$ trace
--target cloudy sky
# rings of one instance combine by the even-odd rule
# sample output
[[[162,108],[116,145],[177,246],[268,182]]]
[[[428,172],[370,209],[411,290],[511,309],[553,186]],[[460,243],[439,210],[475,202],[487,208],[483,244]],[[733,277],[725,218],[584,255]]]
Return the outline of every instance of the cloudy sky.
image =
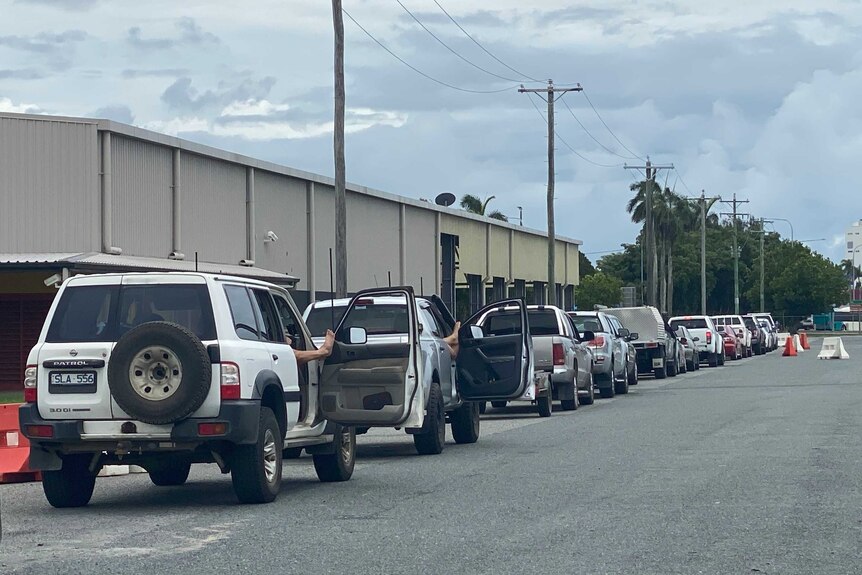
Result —
[[[344,8],[379,41],[420,72],[463,90],[437,85],[393,58],[346,17],[347,171],[349,181],[405,196],[431,198],[443,191],[496,197],[491,206],[513,216],[523,206],[525,226],[545,228],[546,125],[527,95],[517,93],[516,85],[541,86],[529,79],[579,82],[610,129],[606,129],[582,93],[569,93],[557,106],[557,233],[583,240],[585,253],[611,251],[638,234],[624,208],[634,176],[621,165],[642,162],[631,154],[676,166],[677,171],[660,175],[679,192],[748,199],[747,213],[791,220],[797,239],[820,239],[808,245],[838,260],[843,254],[843,231],[862,214],[857,170],[862,155],[862,4],[857,0],[642,0],[496,0],[437,0],[496,60],[460,31],[433,0],[400,0],[424,25],[463,59],[434,39],[394,0],[344,0]],[[243,3],[214,0],[0,0],[0,111],[105,117],[321,174],[332,175],[332,14],[327,0],[249,0]],[[789,236],[790,226],[777,220],[774,229]]]

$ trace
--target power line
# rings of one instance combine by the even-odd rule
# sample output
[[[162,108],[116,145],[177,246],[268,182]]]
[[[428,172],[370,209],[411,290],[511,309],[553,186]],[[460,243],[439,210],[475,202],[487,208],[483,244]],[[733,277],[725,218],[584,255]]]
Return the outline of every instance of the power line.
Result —
[[[693,195],[690,189],[687,185],[681,174],[679,170],[677,169],[676,171],[678,179],[683,185],[687,191],[690,195]]]
[[[574,113],[565,100],[562,101],[568,111],[588,136],[600,146],[608,152],[619,157],[623,159],[639,159],[634,156],[624,156],[611,149],[606,146],[595,137],[583,124]]]
[[[410,64],[392,51],[366,29],[346,10],[342,8],[342,12],[374,42],[397,60],[421,76],[440,85],[462,92],[478,94],[489,94],[505,92],[517,88],[517,85],[493,90],[479,90],[459,87],[433,77]]]
[[[533,82],[542,82],[515,69],[504,62],[492,53],[462,27],[440,3],[438,0],[433,0],[438,7],[449,19],[454,24],[462,31],[467,38],[468,38],[482,50],[493,59],[511,71]]]
[[[500,75],[490,71],[476,64],[461,54],[451,47],[432,31],[411,11],[400,0],[396,0],[403,10],[433,38],[440,44],[457,57],[469,65],[487,74],[506,81],[519,82],[524,81],[521,79],[515,79]]]
[[[595,106],[594,106],[586,92],[582,90],[582,92],[587,101],[597,117],[612,136],[624,149],[637,158],[643,160],[643,158],[634,152],[625,145],[616,135],[610,128],[601,116]]]
[[[558,131],[554,127],[554,134],[571,152],[585,161],[598,167],[615,168],[620,167],[622,164],[604,164],[596,162],[584,156],[577,151],[560,135]],[[541,118],[546,122],[547,118],[538,107],[535,102],[532,94],[529,94],[531,103]]]

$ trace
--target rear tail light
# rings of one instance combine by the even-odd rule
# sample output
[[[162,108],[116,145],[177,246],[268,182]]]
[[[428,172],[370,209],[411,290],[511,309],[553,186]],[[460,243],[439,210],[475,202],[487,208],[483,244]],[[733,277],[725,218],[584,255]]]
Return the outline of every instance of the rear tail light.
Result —
[[[232,362],[220,362],[220,396],[222,400],[233,400],[241,398],[240,373],[238,365]]]
[[[589,345],[597,348],[604,347],[605,343],[605,339],[603,335],[596,335],[594,339],[589,342]]]
[[[563,345],[559,343],[555,343],[553,346],[553,365],[565,365],[565,356],[564,352]]]
[[[25,370],[24,375],[24,400],[28,403],[36,403],[38,395],[37,392],[37,366],[33,365],[28,365]]]
[[[25,435],[30,437],[45,438],[53,438],[53,426],[49,425],[27,425],[24,427]]]
[[[209,423],[198,423],[198,434],[202,436],[214,436],[227,434],[228,428],[228,424],[224,422],[213,422]]]
[[[706,334],[706,342],[707,344],[711,343],[712,339],[712,333],[709,331],[707,331]]]

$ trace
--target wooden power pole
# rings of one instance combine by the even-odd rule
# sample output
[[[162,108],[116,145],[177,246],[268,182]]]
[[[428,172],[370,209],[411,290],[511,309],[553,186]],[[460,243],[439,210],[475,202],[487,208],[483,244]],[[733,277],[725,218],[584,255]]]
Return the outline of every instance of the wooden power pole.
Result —
[[[343,298],[347,296],[347,253],[346,230],[347,225],[346,210],[346,186],[344,138],[345,106],[344,65],[344,32],[341,0],[332,0],[334,36],[334,151],[335,173],[335,292],[334,297]]]
[[[548,128],[548,175],[547,186],[548,254],[547,301],[548,305],[557,305],[556,296],[555,257],[555,225],[554,202],[555,176],[554,158],[555,154],[554,103],[567,92],[582,91],[582,87],[578,85],[572,88],[561,88],[553,86],[553,80],[548,80],[548,86],[544,88],[527,89],[522,85],[518,91],[522,93],[546,93],[547,104],[548,108],[547,114]]]

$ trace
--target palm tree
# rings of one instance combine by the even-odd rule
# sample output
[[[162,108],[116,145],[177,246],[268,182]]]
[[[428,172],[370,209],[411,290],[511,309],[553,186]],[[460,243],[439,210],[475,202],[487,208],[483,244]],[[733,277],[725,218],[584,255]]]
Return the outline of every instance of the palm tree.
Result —
[[[626,208],[634,223],[644,223],[644,229],[640,235],[644,242],[646,238],[646,195],[647,185],[652,185],[653,208],[655,213],[655,201],[656,197],[661,191],[660,187],[651,180],[644,180],[630,185],[630,190],[636,192],[634,197],[629,200]],[[653,222],[650,246],[644,246],[654,254],[657,254],[656,222],[654,217]],[[658,278],[658,257],[653,259],[650,272],[653,278]],[[647,294],[647,299],[652,299],[657,294]]]
[[[465,194],[462,198],[460,202],[461,207],[467,211],[479,215],[486,216],[490,218],[508,222],[508,217],[497,210],[487,213],[486,212],[488,204],[496,197],[492,195],[483,201],[478,197],[471,194]]]

